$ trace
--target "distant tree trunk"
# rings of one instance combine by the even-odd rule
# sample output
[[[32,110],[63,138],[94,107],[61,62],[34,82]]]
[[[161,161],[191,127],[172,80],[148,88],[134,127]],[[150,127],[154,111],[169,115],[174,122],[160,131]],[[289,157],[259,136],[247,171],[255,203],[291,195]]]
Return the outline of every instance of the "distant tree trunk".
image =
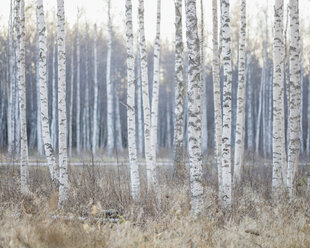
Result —
[[[112,39],[112,34],[111,13],[110,15],[111,7],[111,0],[108,0],[108,41],[107,62],[107,70],[106,74],[107,90],[107,132],[108,136],[107,137],[107,143],[108,155],[111,156],[114,149],[114,133],[113,122],[114,118],[113,101],[113,85],[111,79],[111,61]]]
[[[150,190],[153,186],[155,189],[157,185],[156,170],[153,163],[153,155],[151,147],[151,135],[150,130],[151,126],[150,117],[149,91],[148,83],[147,64],[147,57],[146,46],[144,26],[144,0],[139,0],[139,21],[140,43],[141,65],[141,72],[142,92],[142,96],[144,120],[144,129],[145,149],[146,165],[148,190]]]
[[[24,0],[16,0],[16,23],[17,45],[18,46],[17,53],[17,57],[19,69],[18,77],[19,79],[19,101],[20,123],[20,138],[21,136],[20,145],[20,164],[21,168],[20,172],[21,178],[21,190],[24,195],[28,192],[28,182],[29,178],[28,163],[28,148],[27,139],[26,106],[26,98],[25,65],[25,27],[24,4]]]
[[[245,50],[246,34],[246,0],[241,0],[240,19],[240,26],[239,49],[239,61],[238,84],[238,88],[237,109],[236,132],[235,145],[234,168],[234,182],[236,183],[240,182],[243,163],[244,161],[244,131],[245,109],[245,93],[246,73],[245,62],[246,54]]]
[[[300,147],[300,103],[301,105],[300,98],[300,74],[299,59],[300,47],[299,43],[300,39],[299,32],[299,0],[290,0],[290,66],[290,99],[289,106],[290,110],[289,121],[290,134],[288,156],[287,184],[290,196],[292,197],[294,193],[295,183],[298,167]]]
[[[64,204],[67,199],[68,189],[68,182],[67,159],[67,131],[66,108],[66,61],[65,38],[65,21],[64,4],[64,0],[57,0],[57,35],[58,57],[58,112],[59,122],[58,126],[59,132],[58,138],[59,136],[59,201],[58,203],[61,208]]]
[[[231,59],[231,47],[230,24],[230,5],[229,0],[222,0],[222,30],[223,45],[222,54],[224,74],[223,95],[223,121],[222,144],[222,192],[221,197],[226,208],[231,206],[232,189],[231,170],[231,103],[232,74]]]
[[[220,77],[219,57],[218,38],[218,15],[217,0],[212,0],[213,24],[213,46],[212,51],[213,49],[212,68],[213,83],[214,97],[214,104],[215,134],[215,159],[218,171],[218,181],[219,189],[221,192],[222,178],[222,163],[221,159],[222,149],[222,117],[221,100]]]
[[[303,120],[303,116],[304,108],[303,104],[304,90],[304,81],[303,72],[304,74],[303,65],[303,42],[301,41],[300,48],[300,57],[298,63],[299,63],[300,73],[300,89],[301,87],[300,94],[300,133],[300,155],[304,155],[304,139]],[[300,40],[302,40],[301,36],[300,39]]]
[[[133,39],[132,9],[132,4],[131,0],[126,0],[126,33],[127,63],[127,114],[128,136],[128,149],[130,165],[131,192],[131,195],[134,201],[140,198],[140,186],[139,169],[137,161],[136,135],[135,114],[135,81],[134,62]]]
[[[202,170],[201,137],[201,117],[200,113],[201,109],[201,101],[200,62],[200,54],[197,22],[196,9],[196,0],[186,0],[185,4],[186,14],[186,32],[188,52],[188,94],[188,141],[189,151],[190,173],[191,203],[192,211],[196,216],[203,211],[203,206],[204,202],[203,197],[204,191],[202,183]]]
[[[96,153],[97,145],[97,129],[98,123],[97,125],[98,113],[98,82],[97,69],[98,65],[97,54],[97,27],[95,23],[94,28],[94,98],[93,117],[93,124],[92,143],[92,153],[94,154]]]
[[[174,168],[178,177],[184,177],[185,169],[185,165],[183,159],[183,137],[184,135],[183,130],[184,108],[184,95],[185,89],[183,79],[183,50],[182,27],[182,0],[176,0],[175,3],[175,109],[174,116],[175,114],[174,139]]]
[[[166,144],[169,149],[171,148],[172,137],[171,128],[171,117],[170,100],[170,95],[168,87],[168,84],[166,84],[167,100],[166,106],[167,106],[166,114],[166,118],[167,126],[166,125],[167,135],[166,139],[167,143]]]
[[[158,101],[159,95],[160,73],[160,31],[161,9],[161,0],[157,0],[157,15],[156,34],[154,48],[154,62],[153,83],[152,99],[151,112],[151,146],[153,167],[157,168],[156,167],[156,160],[157,144],[157,140],[158,118]]]
[[[73,100],[74,82],[74,46],[72,41],[71,52],[71,72],[70,95],[70,100],[69,117],[69,155],[71,158],[72,154],[72,143],[73,135],[72,131],[73,127],[72,128],[73,120],[73,104],[74,98]]]
[[[118,152],[122,152],[123,150],[122,136],[122,132],[120,116],[119,102],[119,98],[116,92],[115,94],[115,125],[116,131],[115,129],[116,143],[116,147]]]
[[[53,182],[56,180],[56,173],[57,175],[55,157],[53,153],[53,149],[51,143],[50,133],[49,128],[48,107],[47,86],[47,65],[46,63],[47,59],[46,36],[45,30],[46,30],[44,15],[43,0],[37,0],[37,16],[38,24],[37,26],[38,30],[37,30],[39,38],[39,79],[41,107],[41,114],[42,130],[44,146],[45,152],[47,159],[51,178]]]
[[[282,76],[283,72],[282,61],[283,39],[283,0],[275,0],[274,17],[274,34],[273,57],[274,63],[273,68],[274,72],[273,74],[274,78],[273,83],[273,161],[272,184],[273,192],[277,195],[281,189],[282,183],[281,171],[282,163],[282,150],[281,137],[282,133],[280,128],[283,123],[283,119],[281,119],[281,110],[283,102],[282,99],[283,84],[282,81],[283,77]]]
[[[53,51],[52,49],[53,57],[53,63],[52,67],[53,69],[52,88],[52,114],[51,133],[51,141],[54,151],[56,151],[57,145],[57,103],[56,80],[56,67],[55,69],[56,57],[57,50],[54,43],[53,46]]]
[[[14,37],[13,16],[13,0],[10,0],[10,17],[9,21],[10,25],[9,30],[9,73],[10,85],[9,92],[8,113],[8,152],[9,156],[12,156],[16,149],[14,147],[15,119],[14,103],[15,99],[15,76],[14,72],[15,54],[13,46],[14,46]]]
[[[259,92],[258,101],[258,110],[256,126],[255,141],[255,154],[258,155],[259,155],[259,148],[261,137],[260,139],[261,133],[262,116],[263,108],[264,96],[265,90],[264,92],[265,78],[266,80],[265,71],[266,71],[265,66],[266,66],[265,61],[266,58],[264,58],[264,61],[261,76],[260,88]]]
[[[80,138],[81,132],[81,126],[80,122],[81,118],[81,103],[80,80],[80,42],[79,23],[79,19],[80,15],[78,12],[77,25],[77,38],[76,42],[77,56],[77,77],[76,96],[77,101],[76,104],[76,146],[77,152],[79,155],[81,148],[81,136]]]
[[[84,56],[85,56],[85,90],[84,88],[85,92],[84,98],[85,97],[83,109],[83,147],[87,152],[89,149],[90,144],[89,135],[90,130],[89,119],[89,110],[90,112],[89,103],[89,59],[88,54],[89,54],[88,50],[88,46],[87,44],[85,50],[86,52]],[[86,39],[88,39],[88,35],[87,33]],[[88,28],[89,27],[85,28],[88,29]]]
[[[254,123],[253,104],[252,91],[253,85],[252,87],[251,72],[251,57],[250,53],[248,53],[247,58],[247,67],[246,65],[247,73],[247,84],[246,82],[247,88],[247,94],[246,98],[247,106],[247,148],[249,152],[253,152],[254,150]]]

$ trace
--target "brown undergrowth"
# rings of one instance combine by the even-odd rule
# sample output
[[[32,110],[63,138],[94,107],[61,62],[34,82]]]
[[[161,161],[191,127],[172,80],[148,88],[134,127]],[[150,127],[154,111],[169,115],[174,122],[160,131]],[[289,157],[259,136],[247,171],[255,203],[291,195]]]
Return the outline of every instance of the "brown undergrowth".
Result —
[[[234,190],[234,197],[232,209],[228,211],[219,206],[216,188],[216,173],[210,166],[205,166],[205,209],[203,214],[197,218],[191,217],[190,210],[188,184],[188,180],[182,181],[176,179],[171,168],[160,169],[158,173],[160,180],[161,203],[157,201],[154,193],[146,193],[146,181],[142,180],[141,198],[139,202],[133,202],[130,198],[129,170],[126,166],[96,167],[86,164],[83,167],[70,167],[70,193],[66,208],[61,210],[57,210],[57,192],[53,190],[48,175],[48,170],[44,167],[30,167],[30,186],[31,194],[24,198],[20,195],[19,172],[17,167],[0,167],[0,247],[134,247],[287,247],[310,247],[310,200],[304,191],[304,178],[298,180],[297,198],[291,202],[284,196],[276,201],[272,201],[270,197],[270,169],[259,167],[245,168],[244,173],[245,179],[239,187]],[[117,210],[120,218],[118,223],[112,223],[101,218],[103,211],[110,209]],[[145,178],[145,171],[141,168],[141,178]]]

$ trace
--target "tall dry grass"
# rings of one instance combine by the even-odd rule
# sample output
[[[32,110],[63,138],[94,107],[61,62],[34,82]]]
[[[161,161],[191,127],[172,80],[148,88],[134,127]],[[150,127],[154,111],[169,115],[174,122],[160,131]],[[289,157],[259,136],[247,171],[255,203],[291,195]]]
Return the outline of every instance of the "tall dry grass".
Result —
[[[57,210],[57,192],[53,190],[46,167],[31,167],[30,172],[30,184],[31,194],[24,198],[20,195],[19,172],[18,167],[0,167],[0,247],[134,247],[288,247],[310,247],[310,200],[305,191],[304,177],[298,179],[297,195],[295,200],[289,201],[286,195],[275,201],[270,198],[270,190],[271,172],[270,167],[256,164],[246,167],[242,184],[234,190],[234,199],[232,209],[228,211],[220,207],[217,196],[216,181],[216,172],[213,165],[204,166],[205,198],[205,209],[203,214],[195,219],[190,212],[188,180],[180,181],[174,176],[172,168],[161,168],[158,172],[161,188],[161,200],[160,205],[156,200],[155,193],[146,193],[146,181],[142,180],[141,200],[135,203],[130,199],[129,169],[121,164],[117,167],[95,167],[90,164],[84,164],[86,166],[70,168],[70,193],[66,208],[61,210]],[[116,209],[119,213],[119,223],[113,223],[106,221],[102,214],[106,209]],[[146,178],[144,168],[141,168],[141,179]],[[84,217],[83,221],[77,217]]]

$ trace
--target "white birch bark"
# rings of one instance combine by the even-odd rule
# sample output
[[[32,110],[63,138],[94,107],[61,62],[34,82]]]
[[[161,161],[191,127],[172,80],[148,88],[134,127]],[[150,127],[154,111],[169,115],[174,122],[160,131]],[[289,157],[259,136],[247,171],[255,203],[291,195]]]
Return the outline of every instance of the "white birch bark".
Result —
[[[183,177],[185,172],[185,165],[183,159],[183,123],[184,117],[184,95],[185,89],[183,79],[183,48],[182,25],[182,0],[176,0],[175,3],[175,110],[174,114],[175,118],[174,127],[174,168],[178,177]]]
[[[54,43],[53,45],[53,52],[52,50],[53,56],[53,63],[52,68],[53,72],[52,85],[52,113],[51,132],[51,141],[54,151],[56,151],[57,143],[57,103],[56,80],[56,67],[55,69],[56,57],[57,50]]]
[[[299,0],[290,0],[290,99],[289,106],[290,110],[289,117],[289,126],[290,130],[289,135],[288,165],[287,174],[287,185],[289,192],[290,196],[292,197],[294,193],[295,184],[297,173],[300,148],[300,106],[301,102],[300,95],[300,77],[299,56],[300,50],[299,21]]]
[[[93,155],[96,154],[97,146],[97,125],[98,113],[97,115],[98,109],[98,87],[97,68],[98,64],[97,55],[97,27],[95,23],[94,28],[94,98],[93,117],[93,121],[92,144],[92,151]]]
[[[114,118],[113,109],[113,85],[111,79],[111,61],[112,39],[112,32],[111,15],[110,10],[111,12],[111,0],[108,0],[108,41],[107,62],[106,76],[107,88],[107,145],[108,155],[111,156],[114,149],[114,133],[113,122]]]
[[[273,80],[273,162],[272,183],[273,193],[277,195],[281,189],[282,183],[281,169],[282,165],[282,141],[281,136],[282,134],[280,126],[283,124],[283,119],[281,119],[281,115],[283,100],[282,102],[283,81],[282,83],[283,75],[282,59],[283,41],[283,0],[275,0],[274,13],[274,35],[273,54],[273,58],[274,62],[273,69],[274,70],[273,75],[274,79]]]
[[[238,88],[237,109],[236,132],[235,144],[234,165],[234,183],[240,182],[241,176],[241,172],[243,164],[244,158],[244,136],[245,138],[244,132],[245,110],[245,85],[246,81],[245,60],[246,54],[245,50],[246,34],[246,0],[241,0],[240,19],[240,25],[239,48],[239,60],[238,83]]]
[[[142,93],[141,73],[141,60],[139,44],[138,43],[137,56],[137,102],[138,122],[138,151],[139,157],[142,157],[143,155],[144,146],[143,135],[143,120]]]
[[[28,163],[28,146],[27,142],[26,109],[26,93],[25,70],[25,27],[24,4],[24,0],[16,0],[16,23],[17,45],[18,47],[17,52],[17,56],[19,67],[19,72],[18,76],[19,80],[19,101],[20,123],[20,162],[21,190],[24,195],[28,192],[28,182],[29,178]]]
[[[218,171],[218,179],[219,191],[221,191],[222,179],[222,163],[221,159],[222,149],[222,116],[221,101],[220,78],[219,52],[218,43],[218,15],[217,0],[212,0],[213,24],[213,36],[212,40],[213,46],[212,69],[213,82],[214,96],[214,104],[215,134],[215,159]]]
[[[133,38],[132,8],[132,4],[131,0],[126,0],[126,33],[127,63],[127,114],[128,136],[128,149],[130,165],[131,192],[132,200],[138,200],[140,196],[140,186],[139,169],[137,161],[136,135],[135,114],[135,82],[134,61]]]
[[[144,26],[144,0],[139,0],[139,29],[140,41],[141,67],[141,72],[142,94],[143,111],[144,119],[144,128],[145,150],[146,166],[147,176],[147,180],[148,190],[151,190],[152,187],[156,188],[157,184],[156,171],[153,162],[153,155],[151,147],[151,135],[150,131],[151,126],[150,117],[151,111],[150,113],[149,92],[148,80],[147,65],[147,59],[146,46]]]
[[[56,178],[56,163],[55,158],[52,147],[49,129],[48,104],[47,89],[47,65],[46,63],[47,59],[46,36],[46,28],[44,16],[43,0],[37,0],[37,13],[38,19],[37,17],[38,23],[37,28],[39,39],[39,79],[41,107],[41,113],[42,133],[44,145],[45,153],[47,158],[51,179],[54,182]]]
[[[264,92],[265,78],[266,80],[265,71],[266,71],[265,66],[265,59],[267,58],[264,58],[264,61],[261,76],[260,88],[258,100],[258,110],[256,124],[255,143],[255,151],[256,155],[259,155],[259,150],[261,137],[260,137],[261,135],[260,130],[261,132],[262,116],[263,108],[264,96],[265,90]]]
[[[88,54],[89,54],[88,50],[88,46],[86,44],[85,53],[85,73],[85,89],[84,87],[85,93],[84,97],[83,116],[83,138],[82,136],[83,142],[83,147],[85,150],[89,150],[90,142],[88,141],[90,141],[89,137],[90,137],[89,133],[90,129],[89,120],[89,110],[90,112],[89,103],[89,59]],[[86,41],[89,38],[88,33],[86,35]],[[88,30],[88,28],[86,25],[86,29]]]
[[[153,162],[153,167],[157,168],[156,167],[156,160],[157,144],[157,140],[158,118],[158,103],[159,95],[160,73],[160,32],[161,10],[161,0],[157,0],[157,15],[156,30],[156,34],[154,48],[154,61],[153,82],[152,100],[151,111],[151,146]]]
[[[64,4],[64,0],[57,0],[57,36],[58,58],[58,116],[59,120],[58,125],[59,133],[58,138],[59,136],[59,201],[58,203],[61,208],[64,204],[67,199],[68,189],[68,182],[67,159],[67,131],[66,108],[66,62],[65,39],[65,21]]]
[[[251,71],[251,57],[250,53],[248,53],[247,58],[247,67],[246,65],[247,71],[247,100],[246,98],[247,104],[247,148],[249,152],[253,152],[254,150],[254,130],[253,126],[254,120],[253,110],[253,106],[252,102],[253,102],[252,94],[252,90]]]
[[[221,198],[224,204],[224,206],[229,208],[231,205],[232,186],[231,169],[231,103],[231,91],[232,79],[231,56],[231,46],[230,23],[230,5],[229,0],[222,0],[222,40],[222,54],[224,74],[223,93],[223,119],[222,142],[222,189]]]
[[[188,98],[188,148],[189,152],[190,174],[191,205],[193,214],[198,216],[202,211],[204,202],[203,197],[204,191],[202,183],[202,165],[201,142],[201,113],[200,115],[201,107],[201,93],[200,70],[201,70],[200,63],[200,53],[198,33],[198,26],[196,12],[196,0],[186,0],[185,4],[186,14],[186,32],[188,52],[188,88],[187,92]]]

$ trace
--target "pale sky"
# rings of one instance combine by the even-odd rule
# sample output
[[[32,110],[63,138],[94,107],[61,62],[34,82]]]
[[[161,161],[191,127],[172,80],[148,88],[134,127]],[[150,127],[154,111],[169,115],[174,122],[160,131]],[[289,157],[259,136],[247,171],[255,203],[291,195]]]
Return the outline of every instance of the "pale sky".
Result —
[[[65,12],[67,21],[71,26],[76,20],[78,7],[84,11],[84,13],[81,23],[86,21],[90,24],[96,22],[98,26],[100,25],[105,26],[107,18],[107,7],[106,0],[65,0]],[[162,14],[161,36],[163,41],[168,40],[173,40],[174,36],[174,0],[162,0],[161,8]],[[247,0],[247,16],[253,26],[258,25],[257,20],[265,15],[264,10],[268,1],[268,10],[270,26],[272,27],[273,4],[274,0]],[[148,42],[153,42],[155,35],[156,11],[157,0],[145,0],[145,27],[146,37]],[[125,5],[125,0],[111,0],[112,14],[114,29],[116,29],[122,33],[125,29],[125,17],[124,13]],[[310,4],[310,0],[300,0],[300,14],[301,18],[304,22],[306,30],[309,30]],[[212,30],[212,0],[204,0],[205,22],[206,33],[210,33]],[[0,0],[0,22],[2,26],[7,24],[8,22],[10,6],[10,0]],[[57,0],[43,0],[45,11],[51,15],[51,10],[55,10]],[[136,18],[138,0],[133,0],[134,20],[134,28],[136,28],[137,21]],[[241,0],[231,0],[231,12],[236,5]],[[36,3],[34,0],[25,0],[26,6]],[[200,1],[197,0],[198,17],[200,17]],[[257,35],[255,28],[249,32],[252,33],[252,37]],[[284,0],[286,6],[288,0]]]

